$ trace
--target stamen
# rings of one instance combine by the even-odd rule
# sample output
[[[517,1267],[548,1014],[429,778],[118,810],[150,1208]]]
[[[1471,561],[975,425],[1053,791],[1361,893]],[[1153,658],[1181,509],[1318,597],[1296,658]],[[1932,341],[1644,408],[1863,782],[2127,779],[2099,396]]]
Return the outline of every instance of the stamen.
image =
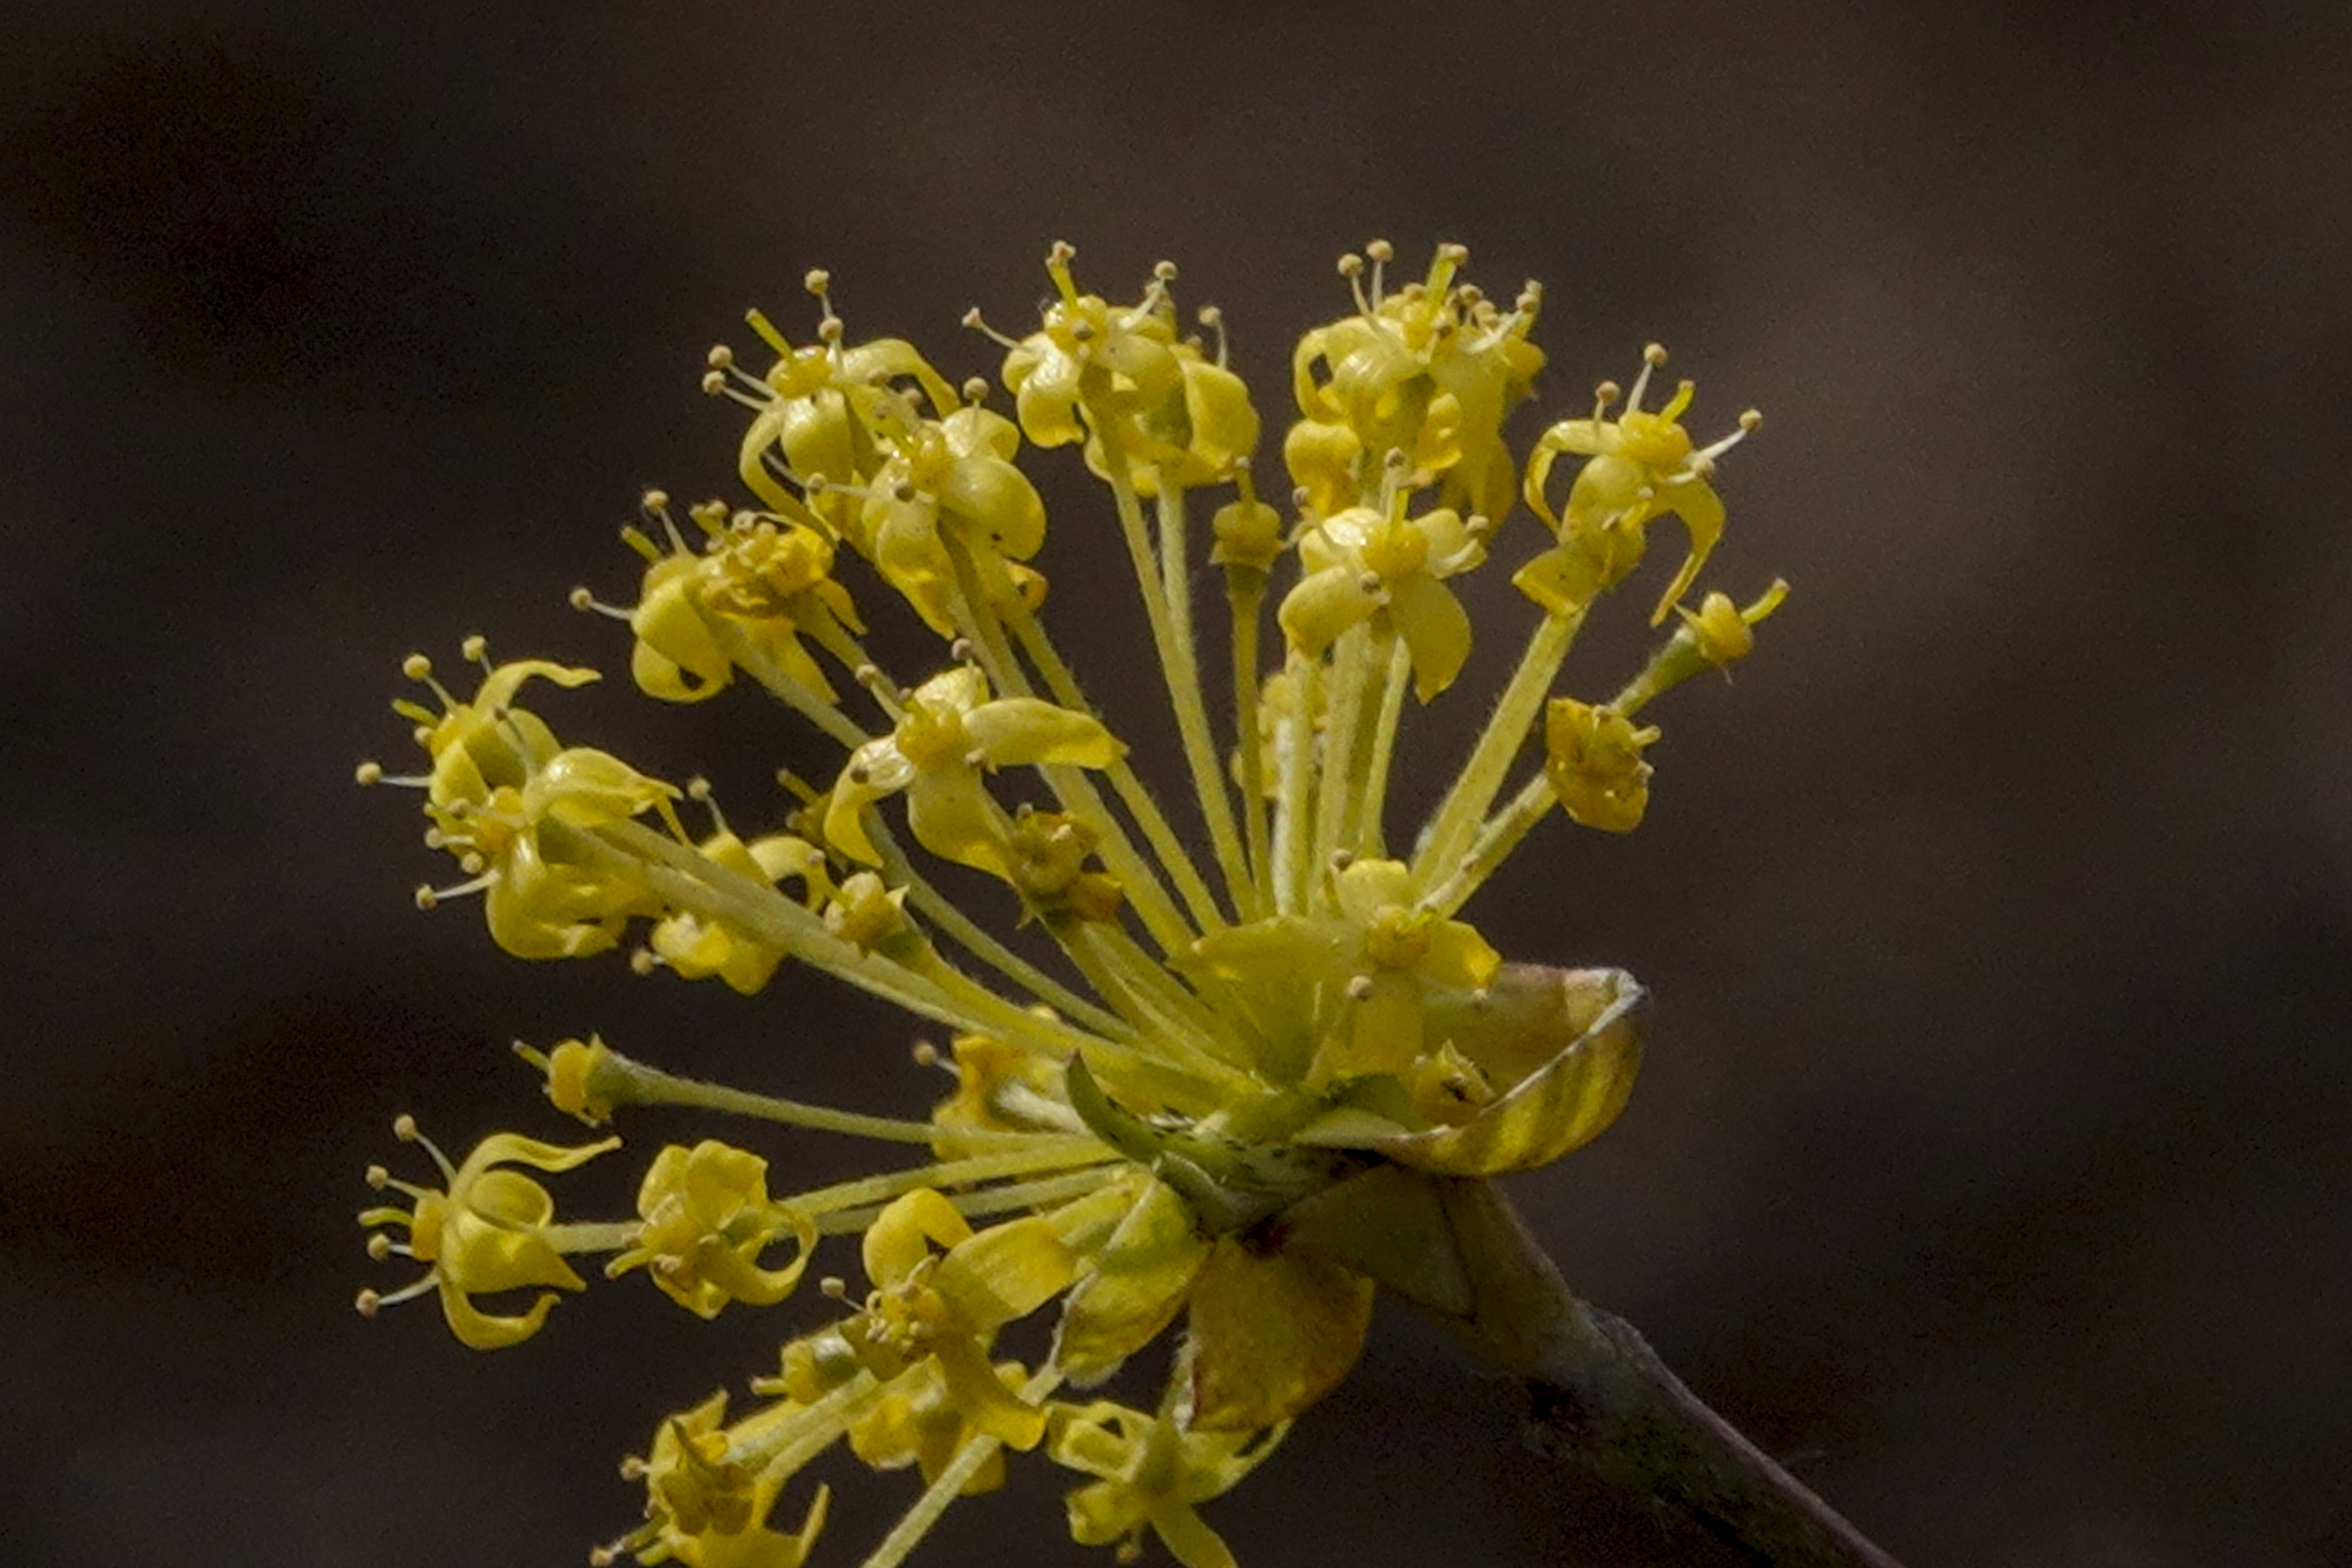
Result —
[[[1198,311],[1196,318],[1200,325],[1214,332],[1216,339],[1215,364],[1221,369],[1227,368],[1230,351],[1229,340],[1222,310],[1214,305],[1205,305]]]
[[[712,369],[700,378],[700,388],[706,395],[723,396],[754,411],[763,410],[773,395],[766,397],[755,396],[732,384],[725,373]]]
[[[457,1169],[434,1142],[423,1134],[413,1116],[404,1113],[395,1119],[393,1129],[395,1137],[401,1142],[415,1143],[423,1148],[437,1167],[445,1181],[454,1186],[457,1180]]]
[[[400,667],[404,675],[412,679],[425,684],[444,704],[445,710],[453,710],[461,706],[434,677],[431,661],[421,653],[414,653],[404,658]]]
[[[1363,258],[1351,252],[1341,255],[1338,263],[1338,270],[1342,277],[1348,279],[1359,313],[1369,319],[1374,316],[1373,307],[1365,291],[1361,280],[1365,267]]]
[[[567,595],[567,603],[575,612],[594,613],[614,620],[625,622],[631,618],[632,612],[626,608],[605,604],[596,600],[586,585],[573,587]]]
[[[1074,309],[1078,305],[1078,296],[1069,264],[1076,255],[1076,247],[1057,238],[1049,247],[1045,266],[1065,305]]]
[[[1009,350],[1020,347],[1018,341],[992,328],[986,323],[979,308],[975,306],[968,310],[961,319],[961,324],[969,330],[979,331],[1002,347]]]
[[[419,884],[414,895],[415,905],[420,910],[430,911],[444,900],[485,891],[498,880],[495,874],[476,877],[469,880],[448,888],[436,889],[428,884]]]
[[[1376,238],[1366,243],[1365,253],[1371,264],[1370,281],[1370,293],[1374,311],[1384,300],[1384,279],[1385,266],[1393,257],[1393,247],[1386,239]]]
[[[1737,430],[1695,453],[1695,460],[1703,460],[1710,462],[1760,428],[1763,420],[1760,412],[1752,408],[1746,411],[1740,416]]]
[[[1667,352],[1662,344],[1654,342],[1645,345],[1643,352],[1643,366],[1634,383],[1627,403],[1627,413],[1638,412],[1653,372],[1667,363]]]

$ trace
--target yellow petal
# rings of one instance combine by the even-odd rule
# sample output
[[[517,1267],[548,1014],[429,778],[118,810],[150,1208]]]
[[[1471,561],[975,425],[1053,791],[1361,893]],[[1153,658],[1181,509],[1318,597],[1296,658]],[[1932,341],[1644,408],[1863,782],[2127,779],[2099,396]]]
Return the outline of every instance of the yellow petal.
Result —
[[[933,1244],[946,1249],[971,1237],[971,1226],[959,1211],[933,1188],[919,1188],[889,1203],[868,1227],[862,1241],[862,1260],[868,1278],[878,1287],[887,1289],[903,1282],[930,1253]]]
[[[967,733],[991,766],[1060,763],[1097,769],[1110,766],[1127,750],[1095,717],[1036,699],[1014,698],[978,703],[962,716]]]
[[[455,1336],[468,1348],[484,1351],[511,1346],[531,1337],[542,1327],[558,1297],[552,1292],[542,1294],[527,1312],[515,1316],[498,1316],[483,1313],[457,1288],[445,1278],[441,1282],[439,1295],[446,1321]]]
[[[1469,656],[1472,639],[1470,617],[1452,591],[1429,576],[1418,574],[1390,584],[1390,616],[1405,643],[1413,670],[1417,698],[1425,704],[1453,683]]]
[[[933,1284],[965,1326],[982,1334],[1031,1312],[1066,1288],[1076,1272],[1077,1258],[1061,1240],[1051,1220],[1034,1216],[997,1225],[954,1246],[935,1274]]]

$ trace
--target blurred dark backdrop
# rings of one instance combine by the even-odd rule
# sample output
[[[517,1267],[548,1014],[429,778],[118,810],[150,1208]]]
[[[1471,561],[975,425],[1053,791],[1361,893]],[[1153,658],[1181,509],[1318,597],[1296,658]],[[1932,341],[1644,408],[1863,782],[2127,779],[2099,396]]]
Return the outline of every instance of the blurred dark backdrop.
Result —
[[[1107,293],[1175,256],[1188,301],[1223,304],[1276,429],[1290,336],[1342,308],[1331,258],[1370,237],[1467,240],[1490,290],[1546,279],[1550,412],[1660,336],[1701,384],[1697,429],[1759,404],[1770,425],[1727,465],[1726,582],[1798,584],[1738,681],[1675,694],[1649,824],[1622,842],[1555,825],[1473,911],[1517,956],[1626,963],[1662,998],[1643,1089],[1608,1138],[1517,1190],[1580,1289],[1641,1324],[1692,1384],[1915,1566],[2352,1562],[2352,1142],[2348,539],[2338,479],[2352,310],[2346,9],[2296,5],[972,5],[13,3],[0,21],[0,664],[6,697],[8,1027],[0,1036],[0,1540],[28,1564],[565,1563],[630,1522],[637,1500],[609,1468],[667,1409],[761,1371],[803,1305],[698,1326],[637,1286],[592,1291],[526,1348],[486,1358],[458,1349],[426,1305],[364,1324],[347,1305],[372,1268],[350,1218],[404,1109],[457,1147],[501,1124],[562,1137],[504,1045],[593,1028],[656,1060],[882,1110],[909,1104],[908,1025],[791,971],[755,1002],[604,964],[529,967],[497,955],[468,910],[418,916],[406,889],[440,875],[404,800],[350,788],[354,759],[402,751],[397,659],[485,630],[496,650],[623,663],[615,630],[562,607],[572,583],[630,594],[614,531],[648,481],[693,496],[729,488],[736,421],[696,395],[701,351],[757,302],[803,331],[803,268],[829,265],[854,331],[917,336],[955,374],[989,367],[961,311],[1022,322],[1056,236]],[[1384,1321],[1362,1369],[1213,1520],[1252,1565],[1709,1561],[1643,1512],[1559,1485],[1511,1444],[1511,1403],[1412,1321]],[[752,697],[662,713],[611,683],[552,710],[655,770],[756,778],[794,742]],[[1028,1483],[954,1514],[928,1562],[1086,1562],[1037,1464]],[[854,1563],[908,1489],[850,1477],[823,1561]],[[1073,489],[1044,563],[1083,603],[1090,515]],[[1522,625],[1500,571],[1480,591],[1492,631],[1465,689],[1494,679]],[[1139,655],[1139,628],[1096,616],[1078,652],[1097,670]],[[1607,690],[1631,642],[1572,667]],[[793,1173],[840,1157],[808,1142],[774,1151]]]

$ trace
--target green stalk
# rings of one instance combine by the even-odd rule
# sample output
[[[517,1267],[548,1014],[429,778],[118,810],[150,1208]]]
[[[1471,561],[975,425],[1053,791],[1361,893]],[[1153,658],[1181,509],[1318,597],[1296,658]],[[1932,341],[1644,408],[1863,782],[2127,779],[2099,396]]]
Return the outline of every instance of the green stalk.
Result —
[[[1273,869],[1266,819],[1263,753],[1259,734],[1259,618],[1265,595],[1267,574],[1255,567],[1228,566],[1226,575],[1231,618],[1232,658],[1237,754],[1247,851],[1252,875],[1243,910],[1245,919],[1263,919],[1273,904]]]
[[[1224,777],[1220,768],[1201,680],[1192,614],[1183,490],[1161,484],[1156,505],[1163,585],[1170,611],[1172,652],[1181,663],[1167,669],[1168,682],[1197,797],[1211,836],[1230,902],[1238,910],[1244,907],[1250,879]]]
[[[1517,793],[1508,805],[1483,825],[1457,867],[1442,883],[1422,895],[1420,904],[1444,918],[1456,913],[1558,802],[1547,774],[1538,770]]]
[[[1488,808],[1539,715],[1544,698],[1582,622],[1582,611],[1567,617],[1546,614],[1533,631],[1520,663],[1456,780],[1432,817],[1411,864],[1414,884],[1425,884],[1434,869],[1457,860]]]

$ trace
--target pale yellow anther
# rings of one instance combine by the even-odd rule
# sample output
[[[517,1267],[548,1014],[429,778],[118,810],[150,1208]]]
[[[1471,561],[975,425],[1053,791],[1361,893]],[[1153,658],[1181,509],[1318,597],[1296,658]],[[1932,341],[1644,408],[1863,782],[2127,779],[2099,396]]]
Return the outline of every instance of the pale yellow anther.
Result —
[[[358,1315],[371,1320],[379,1314],[383,1302],[382,1293],[371,1288],[361,1289],[355,1296],[353,1304]]]
[[[421,653],[414,653],[404,658],[400,667],[403,674],[410,679],[422,682],[431,679],[433,668],[431,661]]]
[[[727,381],[723,373],[715,370],[707,372],[699,380],[700,390],[707,395],[721,395],[727,391]]]
[[[1644,345],[1643,352],[1643,358],[1647,364],[1653,367],[1664,366],[1668,361],[1668,352],[1662,343],[1653,342]]]
[[[1178,276],[1178,268],[1176,264],[1171,260],[1162,259],[1155,263],[1152,268],[1152,276],[1154,279],[1163,284],[1174,281]]]
[[[803,289],[811,295],[822,299],[829,290],[831,277],[829,271],[824,268],[812,268],[803,275]]]
[[[1345,988],[1349,999],[1360,1003],[1369,1000],[1374,993],[1375,982],[1370,975],[1358,974],[1349,979]]]
[[[1352,279],[1358,278],[1364,271],[1365,262],[1362,256],[1351,252],[1343,254],[1337,261],[1337,270],[1341,277]]]
[[[373,761],[363,761],[354,768],[354,777],[356,784],[364,786],[373,785],[381,782],[384,775],[381,764]]]
[[[368,1238],[365,1248],[368,1257],[373,1261],[382,1262],[387,1260],[393,1254],[393,1244],[389,1236],[380,1232],[373,1235]]]
[[[576,585],[566,595],[566,601],[570,607],[578,612],[590,612],[597,606],[593,594],[585,585]]]
[[[1742,432],[1751,434],[1759,429],[1763,422],[1763,416],[1759,409],[1750,408],[1740,415],[1738,423]]]
[[[722,372],[731,367],[734,363],[734,354],[730,346],[721,343],[711,346],[706,353],[706,365],[709,370]]]
[[[1393,259],[1394,251],[1391,243],[1380,237],[1368,242],[1364,248],[1364,254],[1373,263],[1383,265]]]

